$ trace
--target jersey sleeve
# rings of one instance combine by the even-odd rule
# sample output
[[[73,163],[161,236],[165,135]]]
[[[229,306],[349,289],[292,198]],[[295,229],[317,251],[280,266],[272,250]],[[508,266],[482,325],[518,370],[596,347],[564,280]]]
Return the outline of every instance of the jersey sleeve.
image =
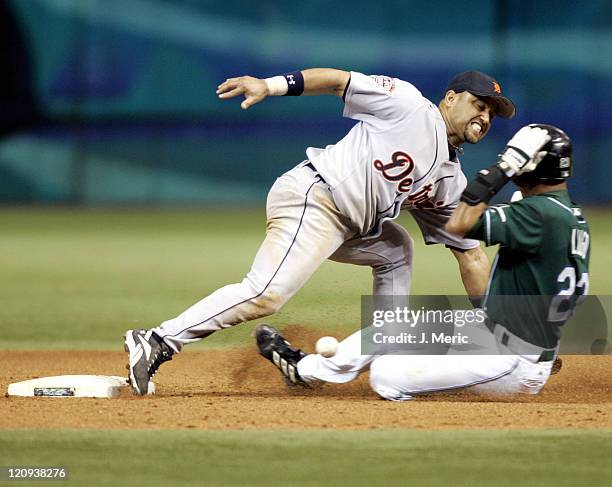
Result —
[[[449,220],[456,205],[451,205],[443,208],[427,209],[411,209],[410,212],[417,223],[423,236],[424,240],[427,245],[436,244],[444,244],[450,247],[466,250],[478,247],[480,245],[479,241],[471,238],[461,237],[455,234],[451,234],[444,229],[445,225]]]
[[[513,249],[533,253],[537,253],[542,240],[543,217],[535,207],[524,200],[507,205],[500,205],[489,207],[483,214],[471,230],[465,236],[469,238],[475,238],[483,241],[488,245],[500,244]]]
[[[398,121],[409,116],[412,111],[424,101],[420,92],[411,84],[398,79],[379,75],[368,76],[357,72],[351,72],[351,77],[344,96],[345,106],[343,116],[368,123],[382,130],[393,128]]]

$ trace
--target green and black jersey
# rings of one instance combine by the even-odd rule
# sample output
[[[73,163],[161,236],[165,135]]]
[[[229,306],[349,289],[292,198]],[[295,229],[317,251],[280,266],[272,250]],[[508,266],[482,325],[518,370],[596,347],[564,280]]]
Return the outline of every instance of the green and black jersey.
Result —
[[[590,254],[590,240],[589,229],[580,208],[571,201],[566,191],[557,191],[530,196],[516,203],[489,207],[466,236],[482,240],[488,245],[500,244],[500,249],[493,265],[484,306],[488,316],[525,341],[544,348],[555,348],[560,337],[560,328],[571,315],[580,297],[587,294],[589,285],[588,266]]]

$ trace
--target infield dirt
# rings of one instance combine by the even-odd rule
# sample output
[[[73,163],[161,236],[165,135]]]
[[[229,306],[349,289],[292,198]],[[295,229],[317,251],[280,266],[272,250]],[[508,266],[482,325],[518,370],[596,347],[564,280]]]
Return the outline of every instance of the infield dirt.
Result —
[[[155,378],[158,394],[148,397],[133,397],[128,390],[117,399],[36,398],[0,397],[0,428],[26,428],[33,429],[54,428],[175,429],[186,428],[209,429],[362,429],[391,428],[438,429],[612,428],[612,356],[565,356],[561,373],[551,377],[541,395],[504,398],[481,397],[467,392],[451,395],[435,394],[404,403],[393,403],[379,399],[369,388],[367,373],[354,382],[343,385],[328,384],[317,390],[288,389],[273,366],[258,355],[254,345],[238,349],[201,351],[186,351],[162,366]],[[125,375],[126,356],[123,352],[81,351],[3,351],[0,387],[5,393],[9,383],[36,377],[67,374]],[[293,327],[287,336],[302,340],[310,331]]]

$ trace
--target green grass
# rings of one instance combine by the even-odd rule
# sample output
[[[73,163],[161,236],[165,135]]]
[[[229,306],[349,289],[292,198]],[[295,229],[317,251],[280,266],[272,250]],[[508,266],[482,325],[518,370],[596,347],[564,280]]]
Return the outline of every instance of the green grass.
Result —
[[[240,280],[248,270],[264,234],[265,218],[263,210],[220,210],[212,208],[196,210],[83,210],[32,208],[2,208],[0,216],[0,348],[40,349],[61,348],[121,349],[120,335],[128,327],[151,327],[175,315],[219,287]],[[371,290],[370,268],[325,262],[306,286],[270,321],[278,324],[289,323],[321,328],[341,334],[355,330],[359,323],[359,298]],[[424,246],[419,231],[410,216],[399,219],[416,238],[413,294],[462,294],[463,290],[454,258],[444,246]],[[612,212],[605,210],[586,211],[593,231],[593,259],[591,267],[591,293],[612,294],[608,269],[612,268],[612,253],[607,249],[612,237]],[[201,346],[218,347],[240,345],[247,342],[253,326],[243,325],[214,335]]]
[[[71,485],[129,485],[133,487],[156,485],[343,485],[360,486],[383,485],[410,485],[419,486],[442,485],[467,486],[490,485],[493,478],[495,486],[536,485],[542,486],[607,485],[612,481],[612,435],[610,431],[412,431],[271,431],[109,431],[75,430],[17,431],[0,431],[0,456],[2,465],[60,465],[69,468]]]
[[[432,432],[410,431],[320,431],[298,432],[245,431],[152,431],[0,430],[0,465],[65,465],[71,470],[71,485],[258,485],[490,485],[494,478],[495,485],[604,485],[612,482],[612,431],[454,431]],[[89,210],[0,208],[0,348],[43,349],[121,349],[123,329],[135,326],[149,327],[173,316],[222,285],[240,280],[248,269],[264,234],[264,211],[171,210]],[[359,325],[359,296],[371,292],[370,269],[328,262],[321,267],[306,286],[271,321],[278,324],[293,323],[347,334]],[[412,220],[405,216],[402,221],[416,238],[416,249],[413,294],[462,294],[462,287],[453,256],[442,246],[425,247]],[[612,240],[612,211],[592,210],[587,212],[593,232],[592,293],[612,294],[608,269],[612,268],[612,254],[606,244]],[[252,325],[243,325],[218,333],[194,347],[221,347],[249,344]]]

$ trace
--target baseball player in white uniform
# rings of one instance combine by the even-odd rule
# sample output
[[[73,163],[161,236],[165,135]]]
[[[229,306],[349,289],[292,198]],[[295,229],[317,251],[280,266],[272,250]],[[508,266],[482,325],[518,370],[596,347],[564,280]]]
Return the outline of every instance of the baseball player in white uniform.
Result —
[[[410,83],[388,76],[372,76],[333,69],[314,68],[265,79],[246,76],[227,80],[218,87],[217,95],[222,99],[245,95],[241,105],[244,110],[272,95],[335,94],[344,100],[344,116],[358,121],[340,142],[322,149],[307,148],[307,159],[277,179],[268,194],[266,236],[246,277],[239,283],[228,285],[212,293],[179,315],[150,330],[127,330],[124,347],[129,354],[129,379],[134,392],[141,395],[151,392],[151,379],[160,365],[182,349],[183,345],[199,340],[220,329],[273,314],[302,287],[325,259],[373,267],[373,295],[407,295],[410,289],[413,242],[405,229],[392,221],[403,208],[410,211],[418,223],[426,242],[446,244],[457,258],[466,290],[469,296],[484,296],[490,265],[478,242],[447,233],[444,228],[467,183],[456,154],[463,142],[476,143],[485,137],[496,114],[507,119],[514,115],[514,104],[504,96],[496,80],[480,72],[461,73],[451,80],[438,107],[429,101]],[[357,359],[345,366],[357,373],[367,365],[367,360]],[[354,335],[346,340],[359,340]]]

